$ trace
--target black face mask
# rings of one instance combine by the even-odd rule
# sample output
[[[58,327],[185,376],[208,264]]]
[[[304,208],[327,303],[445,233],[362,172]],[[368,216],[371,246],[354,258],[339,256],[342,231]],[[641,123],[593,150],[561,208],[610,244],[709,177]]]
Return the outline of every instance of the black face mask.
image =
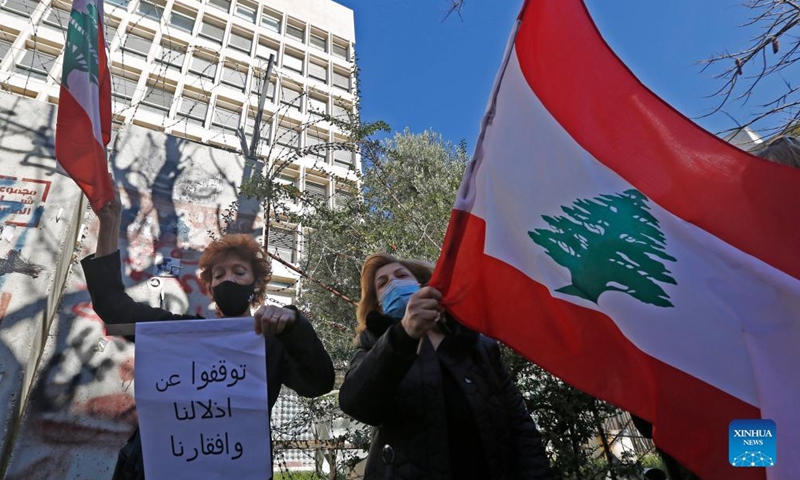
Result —
[[[212,288],[214,299],[219,310],[227,317],[239,316],[246,312],[255,294],[255,282],[248,285],[241,285],[231,281],[227,280]]]

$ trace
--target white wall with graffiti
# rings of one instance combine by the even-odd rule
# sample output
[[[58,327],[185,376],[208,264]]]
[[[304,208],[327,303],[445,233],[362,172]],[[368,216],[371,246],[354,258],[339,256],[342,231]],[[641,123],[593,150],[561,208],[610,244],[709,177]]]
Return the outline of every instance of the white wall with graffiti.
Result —
[[[119,449],[130,435],[137,421],[133,399],[133,344],[119,337],[107,336],[102,321],[94,314],[78,261],[95,250],[97,220],[70,179],[60,172],[53,157],[53,129],[56,107],[0,93],[0,198],[0,416],[2,423],[3,466],[7,480],[56,479],[109,479]],[[123,207],[121,237],[123,280],[133,298],[174,311],[214,316],[195,274],[200,253],[209,240],[209,232],[218,234],[223,213],[235,201],[240,200],[239,212],[228,230],[259,234],[262,224],[256,203],[235,196],[245,171],[242,156],[131,125],[113,139],[109,151],[114,178],[121,191]]]

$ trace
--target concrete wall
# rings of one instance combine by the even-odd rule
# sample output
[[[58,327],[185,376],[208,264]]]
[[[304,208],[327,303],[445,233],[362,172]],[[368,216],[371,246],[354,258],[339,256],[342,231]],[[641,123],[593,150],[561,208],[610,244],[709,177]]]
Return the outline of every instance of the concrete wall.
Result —
[[[7,457],[20,412],[25,403],[35,369],[50,329],[50,320],[56,307],[70,263],[78,224],[76,217],[81,208],[80,192],[73,182],[57,170],[53,157],[55,112],[53,106],[6,94],[0,94],[0,451]]]
[[[30,166],[42,178],[57,179],[50,194],[63,200],[53,209],[49,197],[40,224],[47,224],[38,235],[35,228],[19,230],[14,241],[23,246],[23,256],[45,267],[37,279],[19,272],[12,274],[15,282],[6,281],[1,291],[12,295],[0,330],[3,370],[8,359],[20,365],[32,365],[30,358],[43,352],[13,447],[7,455],[7,480],[56,479],[109,479],[119,449],[132,432],[137,419],[133,402],[133,345],[119,337],[108,336],[100,319],[94,314],[78,260],[94,251],[98,221],[90,209],[78,205],[78,192],[71,182],[53,171],[52,139],[41,166]],[[209,242],[209,231],[218,235],[223,213],[236,199],[236,188],[246,173],[241,156],[138,127],[129,125],[109,145],[114,176],[120,188],[123,207],[121,241],[124,282],[133,298],[174,311],[213,316],[207,299],[195,278],[200,251]],[[261,223],[256,206],[244,199],[229,231],[261,232]],[[6,390],[9,375],[0,383],[3,418],[11,418],[16,404],[11,395],[21,395],[26,370],[17,365],[13,375],[15,390]],[[52,277],[63,274],[67,282],[49,329],[43,326]],[[52,120],[54,107],[12,97],[25,105],[24,111],[42,110],[42,114],[22,122],[25,126]],[[80,222],[53,218],[59,209],[81,215]],[[9,163],[3,153],[2,164],[17,172],[22,158]],[[167,259],[173,267],[157,275],[157,265]],[[67,273],[54,270],[60,259],[70,264]],[[82,223],[76,244],[68,230]],[[36,341],[36,333],[47,332],[46,345]],[[28,240],[18,240],[23,232],[29,232]]]

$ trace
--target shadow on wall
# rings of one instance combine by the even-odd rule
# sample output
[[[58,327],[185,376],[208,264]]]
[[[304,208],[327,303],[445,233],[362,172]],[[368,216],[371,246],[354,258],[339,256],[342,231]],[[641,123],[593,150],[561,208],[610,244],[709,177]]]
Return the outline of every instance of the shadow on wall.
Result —
[[[107,336],[103,323],[92,310],[82,271],[77,261],[94,251],[98,224],[95,214],[87,210],[85,236],[79,239],[76,254],[42,360],[6,476],[8,480],[95,478],[110,478],[118,451],[133,431],[136,421],[133,393],[134,346],[123,338]],[[240,156],[137,127],[127,127],[110,145],[110,156],[115,180],[121,191],[123,208],[120,234],[124,284],[134,299],[182,313],[191,312],[207,317],[215,315],[195,275],[200,253],[210,239],[208,231],[219,233],[221,212],[237,199],[237,188],[243,173]],[[231,230],[261,233],[256,205],[251,213],[239,215]],[[181,261],[176,274],[158,278],[158,282],[151,282],[159,258],[171,257]],[[31,314],[32,304],[13,314],[19,319]]]

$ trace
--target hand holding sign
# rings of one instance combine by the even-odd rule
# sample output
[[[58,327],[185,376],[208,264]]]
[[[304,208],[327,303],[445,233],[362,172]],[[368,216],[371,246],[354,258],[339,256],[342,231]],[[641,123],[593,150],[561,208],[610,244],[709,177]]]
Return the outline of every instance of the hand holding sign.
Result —
[[[265,351],[263,337],[253,336],[251,318],[138,323],[137,331],[136,396],[142,440],[145,469],[148,480],[171,480],[194,479],[221,480],[231,478],[267,478],[271,472]],[[173,455],[163,455],[167,450]]]

